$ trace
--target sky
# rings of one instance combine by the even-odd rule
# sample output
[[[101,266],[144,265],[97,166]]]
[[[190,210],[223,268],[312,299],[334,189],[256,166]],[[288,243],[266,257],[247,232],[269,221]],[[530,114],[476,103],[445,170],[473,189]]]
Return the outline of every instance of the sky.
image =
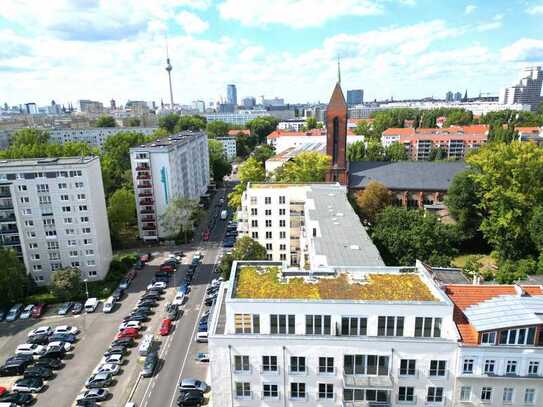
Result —
[[[99,100],[107,104],[112,98],[122,105],[128,100],[169,101],[166,67],[166,41],[173,68],[172,74],[175,103],[190,104],[192,100],[216,101],[226,96],[226,83],[237,84],[238,100],[246,96],[282,97],[288,102],[327,102],[337,78],[337,57],[341,59],[342,89],[364,89],[366,100],[393,98],[443,97],[448,89],[476,96],[481,92],[494,95],[517,80],[523,66],[543,64],[543,0],[147,0],[2,0],[0,10],[0,102],[12,105],[29,102],[48,105],[53,98],[58,103],[74,103],[79,99]]]

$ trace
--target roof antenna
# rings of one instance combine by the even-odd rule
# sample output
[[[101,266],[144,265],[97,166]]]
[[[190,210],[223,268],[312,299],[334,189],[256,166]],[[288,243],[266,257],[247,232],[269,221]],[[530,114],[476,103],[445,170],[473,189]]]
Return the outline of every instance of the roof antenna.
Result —
[[[337,58],[338,72],[338,83],[341,84],[341,76],[340,63],[340,59],[339,54]]]

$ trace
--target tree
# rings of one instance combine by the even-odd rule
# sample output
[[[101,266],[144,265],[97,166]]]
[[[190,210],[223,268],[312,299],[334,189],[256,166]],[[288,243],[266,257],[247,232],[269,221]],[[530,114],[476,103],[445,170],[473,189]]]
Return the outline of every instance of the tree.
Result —
[[[263,164],[258,161],[253,157],[251,157],[241,164],[238,170],[238,176],[241,182],[235,186],[233,191],[228,195],[228,205],[235,210],[241,206],[241,200],[243,193],[246,189],[248,182],[262,182],[266,179],[265,170]]]
[[[198,131],[202,130],[206,128],[206,120],[204,117],[197,115],[188,115],[186,116],[180,116],[176,124],[174,131],[176,133],[187,130],[194,131]]]
[[[315,117],[308,117],[305,124],[305,128],[308,130],[311,130],[317,128],[318,123]]]
[[[209,139],[208,142],[209,158],[210,168],[214,179],[217,183],[222,184],[223,178],[227,175],[231,173],[232,169],[231,164],[227,161],[226,156],[224,152],[224,147],[222,143],[217,140]]]
[[[448,209],[449,213],[456,222],[465,239],[471,239],[478,233],[483,217],[480,208],[480,198],[469,170],[457,174],[453,179],[449,187],[448,192],[445,198],[445,203]]]
[[[13,148],[29,145],[43,144],[47,144],[49,141],[49,134],[47,131],[38,129],[30,128],[25,128],[16,131],[12,137],[10,141],[10,146]]]
[[[198,201],[186,198],[178,197],[170,201],[166,209],[159,219],[164,229],[174,238],[178,239],[183,236],[183,241],[187,244],[189,236],[189,232],[192,232],[194,221],[193,213],[198,208]]]
[[[347,145],[347,150],[346,154],[347,156],[347,160],[351,162],[354,161],[360,161],[365,159],[365,155],[366,151],[365,144],[363,141],[357,141],[355,142]]]
[[[246,126],[251,130],[252,135],[256,136],[258,143],[265,143],[267,135],[275,130],[279,122],[276,118],[269,116],[265,116],[263,117],[258,117],[248,122],[247,122]]]
[[[325,179],[326,172],[330,166],[331,159],[328,155],[313,151],[309,152],[303,152],[298,155],[286,163],[275,171],[275,177],[276,181],[286,183],[300,183],[323,182]]]
[[[361,120],[359,121],[358,121],[357,125],[353,131],[354,134],[364,136],[366,140],[379,140],[380,138],[380,134],[376,135],[371,126],[367,121]]]
[[[213,138],[225,136],[228,134],[229,129],[229,125],[226,123],[222,121],[216,120],[218,121],[212,121],[208,123],[207,122],[207,126],[206,130],[208,135],[208,137]]]
[[[248,157],[255,148],[257,144],[257,140],[256,136],[252,135],[248,136],[240,132],[236,137],[236,152],[237,156],[243,158]]]
[[[376,221],[371,230],[371,236],[387,265],[413,265],[416,259],[426,262],[434,261],[433,266],[449,266],[453,256],[457,254],[458,233],[455,226],[441,223],[437,217],[421,210],[392,207],[386,207],[377,216]]]
[[[504,126],[503,124],[499,126],[491,126],[489,133],[489,140],[499,142],[510,143],[514,140],[518,139],[518,133],[513,126],[509,125]]]
[[[107,210],[110,228],[110,232],[114,240],[118,240],[121,231],[125,230],[129,226],[136,224],[136,207],[134,194],[133,190],[126,187],[121,187],[113,192],[109,199]]]
[[[529,233],[532,241],[538,250],[543,253],[543,205],[538,205],[533,211],[528,227]]]
[[[100,128],[111,127],[116,127],[116,123],[115,119],[111,116],[107,115],[102,115],[96,119],[95,126]]]
[[[446,115],[446,125],[448,126],[457,125],[461,126],[471,124],[473,120],[473,114],[471,111],[467,111],[463,109],[455,109],[451,111]]]
[[[536,256],[535,244],[532,240],[528,226],[536,208],[543,202],[543,149],[535,144],[515,141],[509,144],[501,143],[488,143],[474,153],[469,155],[466,160],[473,170],[469,175],[475,185],[480,202],[477,207],[485,214],[480,227],[484,236],[498,254],[501,259],[518,259],[531,255]]]
[[[401,161],[408,160],[408,156],[405,148],[403,144],[394,142],[396,143],[394,143],[390,144],[385,150],[385,155],[387,160],[394,161]]]
[[[376,141],[370,141],[367,146],[366,151],[366,155],[365,159],[369,161],[383,161],[385,158],[385,151],[381,143]]]
[[[261,260],[266,260],[267,256],[267,250],[259,243],[248,236],[244,236],[237,240],[231,253],[224,256],[219,266],[221,274],[225,280],[229,278],[233,261]]]
[[[257,161],[262,162],[260,163],[264,164],[266,160],[267,160],[275,155],[275,148],[272,146],[267,144],[263,144],[259,146],[254,150],[253,155]]]
[[[430,161],[434,161],[445,160],[447,157],[447,151],[445,148],[441,147],[432,147],[429,154],[428,160]]]
[[[73,267],[66,268],[60,269],[53,273],[51,289],[54,294],[62,301],[68,300],[78,296],[81,292],[81,282],[80,269]]]
[[[355,200],[361,217],[365,223],[372,224],[374,223],[377,216],[384,208],[390,205],[391,201],[391,193],[384,185],[376,181],[370,181],[363,191],[360,191],[355,194]]]
[[[15,251],[0,246],[0,257],[2,260],[2,267],[0,267],[0,306],[4,307],[16,303],[21,302],[29,290],[30,284],[30,279],[27,274],[23,263],[18,259]]]
[[[136,117],[130,117],[127,121],[127,126],[130,127],[138,127],[141,125],[141,121],[140,118]]]
[[[180,117],[180,115],[176,113],[169,113],[167,114],[159,117],[158,123],[160,128],[166,130],[169,134],[173,134],[178,121]]]
[[[463,273],[468,277],[473,279],[475,277],[479,277],[481,273],[481,268],[482,266],[480,262],[481,258],[481,256],[473,255],[469,255],[471,256],[468,256],[465,262],[463,269]]]

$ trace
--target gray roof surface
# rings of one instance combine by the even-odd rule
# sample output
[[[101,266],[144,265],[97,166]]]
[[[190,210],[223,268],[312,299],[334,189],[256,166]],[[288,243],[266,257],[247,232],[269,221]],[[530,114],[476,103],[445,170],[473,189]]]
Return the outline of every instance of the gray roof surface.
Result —
[[[466,164],[462,161],[444,161],[440,162],[418,161],[402,161],[396,162],[374,161],[355,161],[349,163],[349,186],[352,188],[363,188],[367,186],[370,181],[378,181],[390,189],[395,190],[432,191],[447,191],[450,184],[455,175],[467,168]]]
[[[348,201],[345,188],[334,185],[324,185],[313,184],[307,195],[308,199],[313,199],[315,203],[315,208],[308,211],[309,218],[318,222],[320,227],[321,237],[309,237],[313,240],[316,253],[326,256],[328,265],[333,266],[385,266],[384,262],[375,246]]]
[[[137,146],[133,147],[129,150],[144,150],[158,148],[168,148],[174,146],[178,144],[189,142],[192,137],[197,136],[203,136],[207,134],[201,131],[191,131],[187,130],[175,134],[171,136],[159,139]]]
[[[85,164],[95,160],[100,159],[96,156],[88,156],[82,157],[76,156],[78,157],[55,157],[16,159],[4,159],[0,160],[0,168],[25,167],[40,167],[49,166],[68,165],[66,166]]]
[[[469,284],[472,282],[463,274],[462,269],[454,268],[440,268],[432,267],[431,271],[434,276],[440,283],[445,284]]]

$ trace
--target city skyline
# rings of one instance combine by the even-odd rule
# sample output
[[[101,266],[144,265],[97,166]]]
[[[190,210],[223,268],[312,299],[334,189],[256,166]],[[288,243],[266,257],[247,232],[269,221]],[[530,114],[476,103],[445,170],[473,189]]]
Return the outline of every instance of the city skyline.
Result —
[[[479,1],[456,2],[432,8],[428,0],[377,1],[371,0],[342,0],[308,5],[305,0],[278,2],[275,6],[265,2],[250,7],[239,0],[208,1],[201,0],[161,1],[146,4],[129,1],[114,5],[100,0],[75,4],[58,1],[43,6],[6,0],[0,18],[0,74],[3,100],[10,105],[31,102],[43,105],[54,99],[59,103],[74,102],[78,99],[108,100],[169,100],[168,78],[164,68],[166,34],[168,38],[171,62],[175,68],[172,83],[176,103],[189,105],[195,99],[214,100],[225,98],[226,83],[237,84],[238,100],[248,96],[282,97],[288,102],[325,102],[336,73],[335,61],[339,54],[342,61],[342,85],[344,89],[365,89],[365,100],[414,98],[430,96],[443,98],[447,90],[468,89],[468,94],[489,93],[495,95],[515,81],[521,67],[543,63],[543,42],[538,24],[543,13],[543,3],[523,1],[486,3]]]

